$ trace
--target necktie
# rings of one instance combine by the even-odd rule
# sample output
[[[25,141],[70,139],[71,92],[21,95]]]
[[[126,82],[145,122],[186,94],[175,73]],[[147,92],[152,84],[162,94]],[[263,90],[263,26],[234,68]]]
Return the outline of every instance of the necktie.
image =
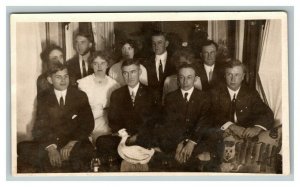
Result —
[[[213,73],[212,68],[209,72],[208,82],[211,82]]]
[[[235,93],[231,102],[230,113],[230,120],[231,122],[235,122],[235,117],[234,117],[236,109],[236,95]]]
[[[187,91],[184,95],[184,99],[187,104],[188,102],[188,95]]]
[[[82,60],[82,77],[86,77],[87,76],[87,72],[85,64],[85,62],[86,61]]]
[[[159,68],[159,82],[162,82],[163,80],[163,71],[162,62],[160,59]]]
[[[64,100],[62,95],[60,98],[60,99],[59,103],[61,108],[65,107],[64,106]]]
[[[135,99],[135,95],[133,90],[131,93],[131,98],[133,106],[134,106]]]

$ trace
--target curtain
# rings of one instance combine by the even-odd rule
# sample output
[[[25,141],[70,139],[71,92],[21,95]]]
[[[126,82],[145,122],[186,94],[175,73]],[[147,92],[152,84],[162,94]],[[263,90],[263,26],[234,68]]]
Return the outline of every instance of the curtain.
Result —
[[[71,23],[67,23],[64,27],[65,31],[65,46],[66,60],[68,60],[73,57],[76,53],[76,51],[73,44],[74,38],[79,29],[79,23],[77,22],[69,22]]]
[[[12,94],[16,96],[16,102],[14,106],[16,107],[16,114],[12,114],[18,116],[16,120],[17,128],[17,142],[28,139],[31,139],[31,130],[35,119],[36,97],[36,82],[37,78],[41,73],[42,69],[42,65],[40,57],[42,50],[42,42],[46,42],[41,39],[45,37],[45,23],[16,23],[16,36],[15,49],[12,49],[13,53],[15,50],[15,57],[16,62],[15,66],[12,66],[12,79],[17,84],[12,84]]]
[[[262,34],[261,44],[260,46],[261,50],[259,62],[259,67],[258,72],[259,78],[257,79],[258,83],[257,85],[257,89],[260,93],[262,97],[266,99],[268,104],[274,113],[275,122],[275,126],[282,124],[282,45],[281,38],[282,40],[281,31],[281,20],[267,20],[265,26],[264,32]]]
[[[236,36],[235,47],[236,45],[235,50],[235,58],[241,61],[243,60],[243,51],[244,39],[244,35],[245,21],[243,20],[239,20],[241,21],[237,21],[236,28]]]
[[[92,28],[95,44],[95,49],[97,50],[112,49],[114,45],[114,38],[115,40],[114,33],[114,23],[112,22],[92,22]]]

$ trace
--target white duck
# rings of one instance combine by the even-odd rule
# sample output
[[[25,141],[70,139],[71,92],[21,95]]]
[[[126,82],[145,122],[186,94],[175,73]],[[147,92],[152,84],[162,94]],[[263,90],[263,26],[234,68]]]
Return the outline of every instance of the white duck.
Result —
[[[128,162],[134,164],[145,164],[149,162],[155,151],[151,148],[150,150],[142,147],[140,146],[126,146],[125,143],[127,139],[129,136],[125,129],[122,129],[118,131],[118,134],[121,138],[121,140],[118,146],[118,149],[117,149],[120,156],[122,158]]]

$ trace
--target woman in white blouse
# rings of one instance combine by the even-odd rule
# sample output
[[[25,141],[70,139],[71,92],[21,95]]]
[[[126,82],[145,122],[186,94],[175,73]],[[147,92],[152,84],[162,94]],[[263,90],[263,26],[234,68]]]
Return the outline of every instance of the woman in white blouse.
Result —
[[[113,79],[106,75],[107,70],[109,65],[110,57],[108,53],[103,51],[99,51],[94,53],[90,60],[90,66],[94,69],[94,73],[77,81],[78,83],[78,88],[83,91],[87,94],[92,111],[94,116],[95,122],[95,126],[91,136],[92,137],[92,141],[94,144],[98,136],[105,135],[111,133],[108,123],[107,114],[107,109],[109,106],[109,102],[111,93],[121,86]]]

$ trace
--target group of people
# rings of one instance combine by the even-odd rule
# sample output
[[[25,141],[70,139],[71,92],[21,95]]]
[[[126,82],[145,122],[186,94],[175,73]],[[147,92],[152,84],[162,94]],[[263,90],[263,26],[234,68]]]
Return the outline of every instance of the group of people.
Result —
[[[216,62],[216,58],[218,47],[216,43],[210,40],[205,41],[199,51],[201,59],[196,59],[192,51],[184,48],[177,51],[171,57],[167,50],[169,42],[164,32],[153,33],[152,40],[153,55],[146,59],[135,58],[136,48],[133,40],[125,40],[121,50],[123,58],[118,62],[113,64],[111,56],[105,51],[92,52],[93,41],[89,35],[84,33],[79,33],[75,39],[76,56],[64,63],[62,48],[53,47],[42,53],[42,57],[47,63],[47,70],[37,80],[37,109],[36,118],[32,132],[33,141],[19,142],[18,147],[18,166],[27,165],[35,166],[37,172],[51,172],[58,168],[68,168],[68,172],[80,172],[89,171],[89,163],[93,157],[99,157],[104,160],[110,158],[120,159],[117,152],[117,147],[121,139],[116,135],[118,131],[125,128],[131,137],[127,139],[126,145],[139,145],[145,148],[155,148],[155,153],[149,164],[156,161],[153,165],[160,165],[162,159],[168,158],[170,162],[175,162],[174,166],[183,171],[197,171],[197,165],[201,162],[200,155],[206,153],[213,164],[207,171],[218,171],[217,166],[220,162],[221,154],[218,148],[223,143],[219,132],[229,129],[240,137],[255,137],[262,131],[269,129],[272,125],[274,120],[273,113],[268,106],[264,104],[257,92],[248,88],[243,82],[246,71],[244,64],[238,60],[230,60],[223,64]],[[240,127],[245,127],[242,133]]]

